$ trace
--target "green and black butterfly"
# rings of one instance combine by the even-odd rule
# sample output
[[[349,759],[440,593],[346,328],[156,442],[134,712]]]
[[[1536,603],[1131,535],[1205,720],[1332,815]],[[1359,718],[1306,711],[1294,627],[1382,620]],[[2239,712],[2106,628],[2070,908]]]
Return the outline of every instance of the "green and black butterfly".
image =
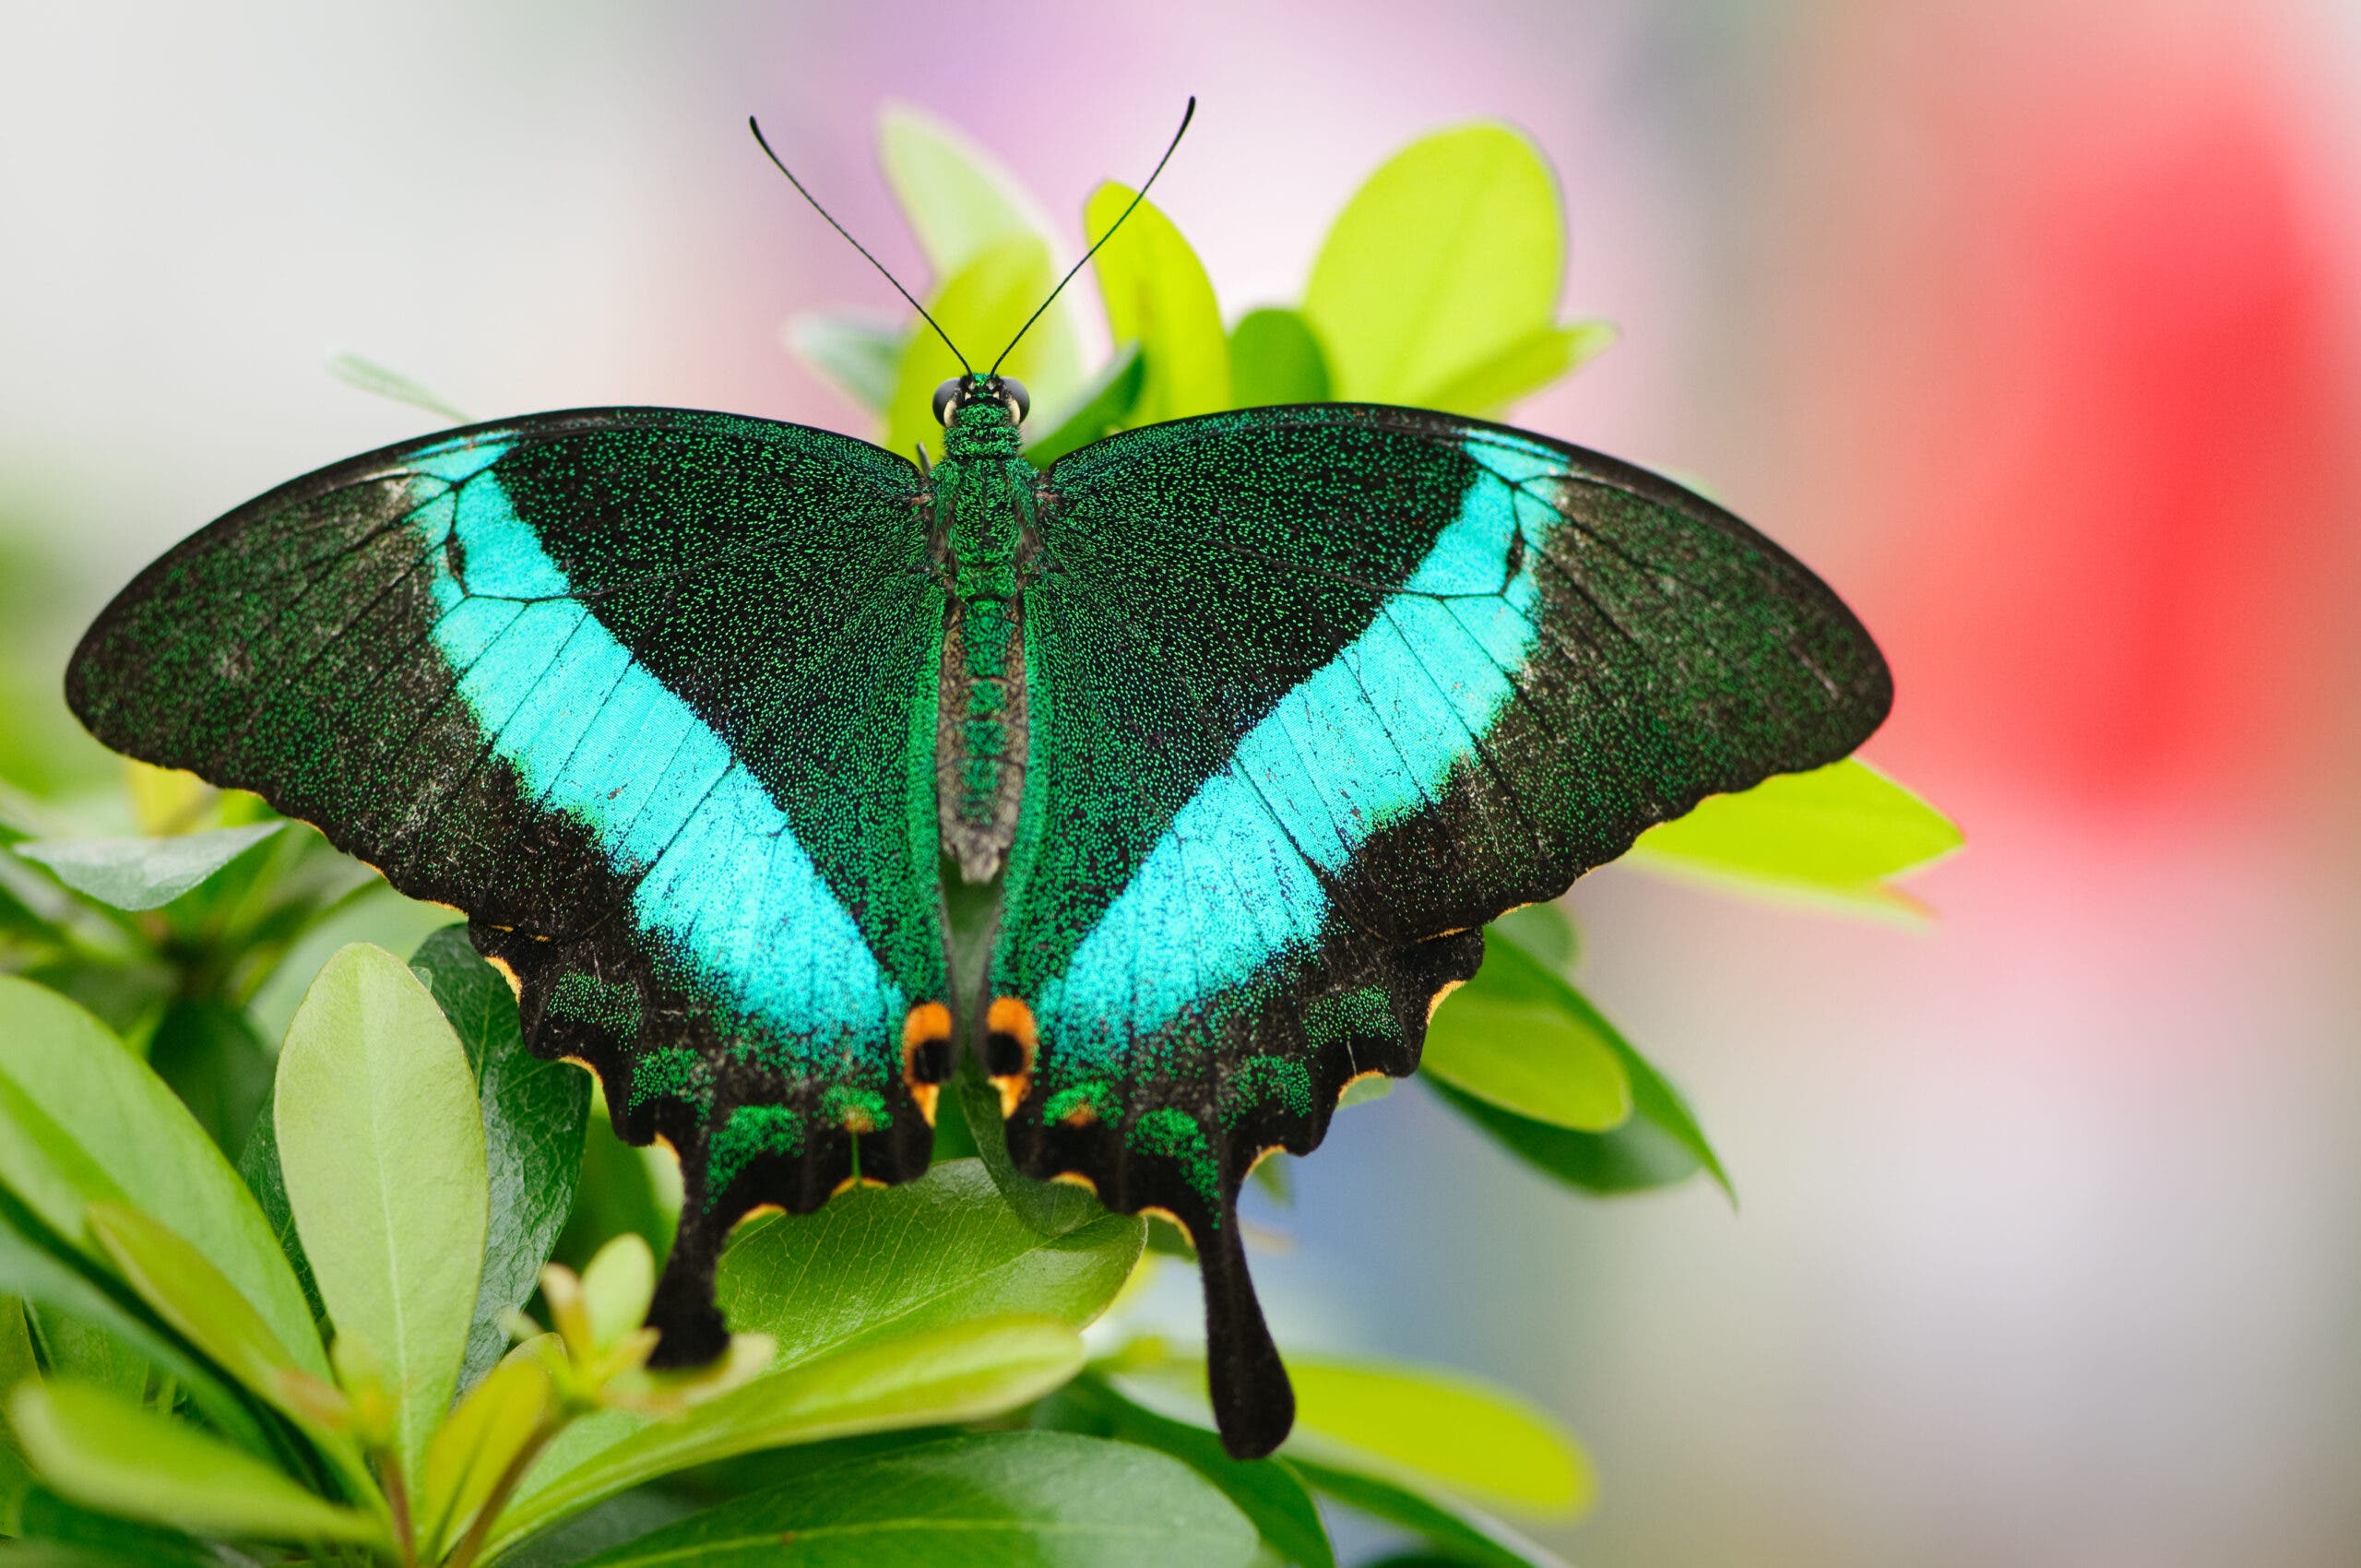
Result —
[[[714,412],[619,408],[525,416],[408,443],[326,468],[233,511],[149,565],[89,630],[66,676],[73,708],[111,746],[259,794],[380,869],[397,889],[465,910],[476,947],[513,977],[532,1048],[591,1064],[623,1137],[668,1140],[682,1159],[686,1207],[652,1314],[665,1361],[696,1363],[722,1342],[712,1274],[734,1221],[761,1204],[808,1212],[853,1181],[906,1182],[926,1169],[939,1096],[966,1049],[996,1087],[1018,1168],[1087,1182],[1117,1211],[1163,1210],[1192,1236],[1204,1272],[1214,1406],[1232,1454],[1266,1454],[1289,1430],[1293,1398],[1251,1288],[1234,1205],[1264,1153],[1313,1149],[1348,1082],[1413,1072],[1435,1003],[1478,967],[1486,921],[1567,885],[1707,796],[1845,757],[1887,713],[1889,672],[1859,622],[1808,569],[1723,509],[1645,471],[1540,435],[1425,410],[1341,403],[1249,409],[1122,431],[1037,470],[1019,450],[1027,396],[1013,379],[969,373],[941,389],[942,457],[931,467],[824,430]],[[976,972],[955,971],[946,948],[945,886],[997,884],[998,927]]]

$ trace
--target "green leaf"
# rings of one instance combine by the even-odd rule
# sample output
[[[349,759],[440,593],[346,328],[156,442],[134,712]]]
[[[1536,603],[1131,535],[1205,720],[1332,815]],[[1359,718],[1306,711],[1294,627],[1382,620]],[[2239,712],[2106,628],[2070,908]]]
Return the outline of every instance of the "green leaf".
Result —
[[[1708,798],[1687,815],[1647,830],[1626,857],[1635,866],[1776,894],[1795,895],[1908,918],[1923,912],[1916,901],[1885,884],[1950,853],[1964,841],[1960,829],[1920,797],[1858,759],[1848,759],[1820,769],[1774,777],[1747,791]]]
[[[879,156],[887,178],[937,282],[957,272],[988,250],[1011,239],[1053,243],[1055,232],[1048,217],[1023,184],[993,157],[949,124],[907,106],[893,106],[879,115]]]
[[[788,343],[803,361],[859,407],[881,418],[887,410],[908,331],[905,327],[847,313],[816,313],[799,315],[789,324]]]
[[[984,1075],[971,1053],[964,1055],[955,1077],[957,1103],[967,1123],[979,1158],[1004,1202],[1027,1227],[1046,1236],[1062,1235],[1109,1213],[1092,1190],[1069,1182],[1038,1181],[1016,1170],[1007,1152],[1005,1128],[998,1090]]]
[[[1565,231],[1554,176],[1537,149],[1524,135],[1499,124],[1477,124],[1422,137],[1380,168],[1351,199],[1330,231],[1313,267],[1303,308],[1328,353],[1335,398],[1429,407],[1438,393],[1552,325],[1562,283]]]
[[[552,1393],[550,1375],[540,1360],[527,1351],[504,1360],[466,1396],[434,1433],[426,1452],[419,1521],[420,1541],[430,1554],[438,1555],[451,1548],[550,1414]]]
[[[1280,1558],[1301,1568],[1335,1568],[1335,1555],[1316,1507],[1299,1474],[1286,1459],[1237,1460],[1228,1454],[1217,1436],[1196,1425],[1169,1419],[1123,1397],[1101,1379],[1086,1375],[1061,1391],[1040,1408],[1054,1425],[1155,1448],[1180,1459],[1219,1488],[1254,1526],[1270,1550]]]
[[[262,1212],[218,1147],[163,1082],[96,1020],[61,997],[21,980],[0,977],[0,1182],[54,1235],[95,1259],[100,1255],[84,1222],[89,1203],[119,1201],[153,1216],[208,1256],[311,1372],[326,1373],[303,1294]]]
[[[321,1323],[326,1316],[286,1196],[283,1172],[279,1158],[275,1120],[275,1087],[258,1113],[239,1160],[238,1170],[270,1229],[286,1261],[295,1277],[313,1322]]]
[[[213,1548],[179,1530],[134,1522],[81,1507],[38,1485],[26,1496],[18,1532],[28,1541],[8,1543],[4,1561],[13,1568],[19,1563],[56,1564],[65,1568],[223,1568],[222,1557]]]
[[[716,1292],[734,1332],[770,1332],[779,1342],[779,1365],[792,1365],[844,1345],[987,1316],[1039,1315],[1082,1327],[1098,1317],[1126,1280],[1142,1250],[1145,1224],[1136,1217],[1105,1213],[1060,1235],[1045,1236],[1026,1224],[1002,1199],[979,1159],[938,1165],[919,1180],[888,1189],[855,1189],[808,1216],[781,1216],[742,1236],[722,1258]]]
[[[1596,1487],[1587,1457],[1548,1415],[1507,1391],[1463,1375],[1390,1363],[1290,1355],[1287,1365],[1297,1399],[1297,1424],[1281,1455],[1386,1477],[1408,1485],[1442,1490],[1476,1503],[1548,1517],[1566,1517],[1589,1503]],[[1204,1374],[1202,1360],[1175,1358],[1121,1372],[1111,1380],[1125,1396],[1193,1417],[1202,1406]]]
[[[1241,408],[1325,401],[1331,398],[1331,380],[1325,354],[1307,318],[1299,311],[1280,308],[1262,308],[1247,313],[1230,332],[1229,345],[1234,406]]]
[[[326,366],[336,378],[363,392],[434,413],[457,425],[472,422],[469,415],[417,381],[362,355],[343,350],[331,354]]]
[[[493,1531],[492,1552],[610,1495],[676,1470],[762,1449],[862,1432],[985,1419],[1031,1401],[1068,1380],[1083,1362],[1082,1342],[1072,1326],[1040,1318],[999,1318],[966,1322],[857,1344],[765,1376],[672,1420],[656,1423],[619,1421],[612,1413],[578,1422],[552,1443]],[[586,1438],[604,1444],[585,1455]]]
[[[1496,937],[1513,943],[1548,971],[1562,978],[1571,975],[1579,955],[1579,938],[1570,916],[1560,903],[1540,903],[1524,906],[1505,913],[1487,928],[1487,945]]]
[[[469,1337],[484,1252],[488,1204],[483,1122],[461,1043],[425,987],[397,958],[379,948],[357,944],[340,950],[320,971],[291,1024],[281,1053],[274,1114],[288,1195],[302,1241],[338,1336],[365,1348],[396,1394],[396,1449],[414,1493],[427,1438],[451,1402]]]
[[[1136,1446],[1061,1432],[1016,1431],[959,1437],[830,1466],[789,1484],[732,1501],[591,1560],[591,1568],[628,1568],[693,1562],[715,1568],[766,1568],[782,1561],[782,1543],[791,1541],[793,1561],[815,1568],[852,1568],[884,1562],[916,1568],[1244,1568],[1255,1552],[1255,1532],[1234,1506],[1192,1469],[1167,1455]]]
[[[1516,402],[1595,359],[1616,340],[1617,328],[1602,321],[1583,321],[1561,327],[1541,327],[1500,349],[1489,357],[1455,373],[1430,391],[1421,406],[1482,419],[1501,419]]]
[[[1578,1131],[1532,1119],[1471,1096],[1437,1075],[1421,1075],[1444,1100],[1528,1163],[1569,1185],[1597,1194],[1617,1194],[1669,1185],[1703,1168],[1734,1201],[1731,1182],[1685,1099],[1574,987],[1564,985],[1564,1003],[1614,1051],[1630,1088],[1631,1113],[1620,1125],[1600,1134]],[[1488,933],[1488,964],[1493,951]]]
[[[1294,1466],[1318,1491],[1358,1511],[1413,1531],[1440,1547],[1450,1561],[1475,1568],[1567,1568],[1563,1560],[1479,1511],[1375,1477],[1304,1459],[1295,1459]]]
[[[523,1043],[516,1001],[503,976],[478,955],[459,924],[429,936],[411,956],[411,969],[423,980],[460,1041],[478,1083],[491,1202],[483,1265],[459,1384],[468,1388],[506,1352],[503,1314],[526,1304],[570,1214],[582,1162],[590,1099],[590,1075],[569,1063],[540,1060]]]
[[[1228,346],[1214,289],[1193,250],[1171,221],[1152,203],[1142,200],[1092,259],[1113,342],[1137,341],[1146,363],[1146,381],[1131,420],[1137,425],[1231,408]],[[1136,193],[1111,182],[1101,185],[1086,205],[1085,229],[1091,236],[1108,234]]]
[[[150,1414],[100,1390],[63,1381],[25,1385],[8,1402],[9,1422],[45,1481],[69,1499],[94,1509],[217,1538],[377,1543],[384,1539],[379,1523],[363,1514],[323,1501],[257,1460],[188,1425]]]
[[[1597,1133],[1619,1125],[1631,1112],[1631,1083],[1610,1039],[1595,1026],[1596,1015],[1567,984],[1513,943],[1488,944],[1483,966],[1474,979],[1449,995],[1434,1014],[1420,1058],[1420,1071],[1488,1102],[1548,1124]]]
[[[661,1147],[638,1147],[624,1144],[612,1129],[601,1100],[594,1095],[574,1205],[553,1251],[554,1259],[580,1272],[609,1241],[623,1233],[639,1234],[659,1253],[669,1250],[678,1224],[677,1166]],[[659,1166],[672,1166],[669,1197],[659,1175]]]
[[[176,1002],[167,1010],[148,1049],[148,1062],[225,1152],[243,1149],[268,1097],[276,1060],[254,1028],[243,1010],[212,999]]]
[[[1056,283],[1049,247],[1038,239],[1014,238],[983,248],[948,277],[927,302],[928,311],[953,340],[972,356],[979,354],[979,372],[1012,339]],[[943,429],[932,414],[932,395],[941,383],[963,374],[961,364],[941,339],[922,326],[908,339],[897,366],[884,445],[907,457],[920,445],[939,456]],[[1009,353],[1003,371],[1023,381],[1037,404],[1049,407],[1065,400],[1081,380],[1079,356],[1069,324],[1055,310],[1044,315]]]
[[[1145,362],[1136,343],[1124,343],[1113,357],[1073,396],[1074,406],[1045,436],[1027,440],[1023,451],[1036,467],[1045,469],[1064,455],[1097,440],[1132,421],[1145,382]],[[1049,418],[1055,410],[1039,410],[1043,418]]]
[[[113,907],[128,910],[156,909],[201,884],[286,826],[281,820],[171,837],[30,840],[12,845],[15,853],[44,865],[69,887]]]

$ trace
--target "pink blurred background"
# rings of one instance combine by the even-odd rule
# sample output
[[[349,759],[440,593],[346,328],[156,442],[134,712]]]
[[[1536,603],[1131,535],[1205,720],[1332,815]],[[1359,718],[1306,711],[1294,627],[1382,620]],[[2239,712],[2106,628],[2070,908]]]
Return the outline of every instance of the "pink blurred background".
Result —
[[[1585,1437],[1602,1471],[1601,1507],[1553,1540],[1586,1564],[2330,1564],[2361,1559],[2361,1103],[2352,775],[2361,761],[2361,13],[2322,1],[1707,5],[911,6],[437,4],[17,6],[0,71],[0,518],[60,563],[59,638],[165,543],[278,480],[432,422],[328,380],[326,350],[361,350],[483,415],[606,401],[679,402],[860,428],[860,418],[781,349],[790,312],[893,303],[753,154],[742,127],[751,109],[845,221],[899,269],[923,274],[870,153],[877,109],[904,101],[964,124],[1070,223],[1097,180],[1137,177],[1192,91],[1202,109],[1158,199],[1200,247],[1228,312],[1296,296],[1324,224],[1365,172],[1418,131],[1480,114],[1521,124],[1560,167],[1574,240],[1567,305],[1621,323],[1619,347],[1520,415],[1536,428],[1694,475],[1817,565],[1859,606],[1897,668],[1897,714],[1868,753],[1962,819],[1972,847],[1915,885],[1942,918],[1919,932],[1741,904],[1610,868],[1576,889],[1594,993],[1689,1088],[1739,1183],[1738,1212],[1703,1187],[1602,1206],[1526,1175],[1414,1090],[1347,1116],[1301,1175],[1294,1252],[1259,1265],[1284,1338],[1460,1363],[1529,1389]]]

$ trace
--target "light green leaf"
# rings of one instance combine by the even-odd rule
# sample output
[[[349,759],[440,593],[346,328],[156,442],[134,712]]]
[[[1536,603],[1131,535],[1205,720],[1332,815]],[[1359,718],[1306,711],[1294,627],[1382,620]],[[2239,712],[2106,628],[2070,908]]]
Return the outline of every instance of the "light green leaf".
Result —
[[[1479,1099],[1550,1125],[1597,1133],[1617,1126],[1631,1113],[1631,1086],[1618,1054],[1567,984],[1511,942],[1488,944],[1484,964],[1475,979],[1449,995],[1433,1015],[1420,1059],[1420,1070]]]
[[[723,1255],[717,1292],[733,1332],[766,1332],[777,1337],[780,1366],[792,1365],[842,1346],[986,1316],[1038,1315],[1083,1327],[1102,1313],[1128,1277],[1142,1250],[1145,1228],[1138,1217],[1104,1213],[1061,1235],[1046,1236],[1029,1227],[1005,1205],[979,1160],[965,1159],[933,1167],[922,1179],[891,1188],[854,1190],[809,1215],[778,1217],[744,1236]]]
[[[1378,1478],[1306,1459],[1289,1461],[1320,1492],[1356,1510],[1415,1532],[1442,1549],[1446,1561],[1471,1568],[1567,1568],[1562,1559],[1482,1513],[1445,1498],[1435,1496]]]
[[[1085,1375],[1045,1403],[1036,1419],[1055,1426],[1142,1444],[1172,1455],[1218,1487],[1252,1523],[1273,1553],[1299,1568],[1335,1568],[1335,1550],[1303,1479],[1287,1459],[1237,1460],[1228,1454],[1217,1436],[1201,1427],[1165,1417],[1126,1399],[1099,1378]]]
[[[1026,442],[1025,454],[1037,467],[1044,469],[1068,453],[1099,439],[1117,428],[1131,422],[1145,382],[1145,363],[1137,343],[1124,343],[1101,369],[1074,394],[1072,412],[1059,416],[1055,410],[1036,409],[1040,418],[1057,420],[1045,435]]]
[[[860,1568],[887,1562],[908,1568],[1246,1568],[1255,1550],[1255,1532],[1233,1505],[1187,1467],[1161,1454],[1128,1444],[1060,1432],[1015,1431],[957,1437],[825,1467],[784,1485],[742,1497],[594,1558],[587,1568],[644,1568],[694,1562],[710,1568],[770,1568],[780,1562],[783,1541],[801,1568]]]
[[[455,424],[471,423],[470,416],[419,382],[364,356],[345,350],[330,354],[326,367],[332,375],[361,391],[439,415]]]
[[[1573,924],[1563,906],[1556,903],[1536,903],[1508,911],[1487,927],[1487,945],[1497,937],[1512,943],[1554,975],[1562,978],[1571,975],[1579,954],[1579,940]]]
[[[1920,797],[1857,758],[1814,770],[1774,777],[1747,791],[1708,798],[1687,815],[1647,830],[1626,857],[1635,866],[1762,890],[1833,900],[1862,909],[1907,917],[1923,912],[1916,901],[1884,884],[1956,850],[1964,840],[1960,829]]]
[[[1599,321],[1583,321],[1561,327],[1542,327],[1499,349],[1489,357],[1463,368],[1433,387],[1419,406],[1494,421],[1504,416],[1514,404],[1590,361],[1614,343],[1618,332],[1612,325]]]
[[[475,952],[463,925],[452,925],[426,938],[409,960],[457,1035],[478,1083],[491,1202],[484,1261],[459,1385],[468,1388],[506,1351],[508,1341],[502,1316],[528,1301],[571,1211],[582,1161],[590,1099],[591,1075],[571,1063],[544,1061],[523,1044],[516,1001],[503,976]]]
[[[986,251],[1009,240],[1033,240],[1054,245],[1056,230],[1024,185],[993,157],[949,124],[913,108],[894,105],[880,114],[878,152],[887,178],[937,282],[955,274]]]
[[[65,1381],[24,1385],[8,1402],[9,1422],[45,1482],[68,1498],[94,1509],[221,1538],[380,1543],[381,1526],[366,1515],[323,1501],[268,1467],[195,1428],[142,1410],[101,1391]]]
[[[1048,246],[1038,239],[1015,238],[982,249],[948,278],[927,302],[927,308],[943,328],[975,362],[979,374],[1011,340],[1057,281]],[[960,363],[934,333],[921,325],[907,340],[897,366],[884,445],[907,457],[922,443],[931,455],[940,456],[942,427],[932,415],[932,395],[942,383],[963,374]],[[1023,381],[1037,406],[1054,406],[1067,399],[1081,381],[1079,355],[1070,326],[1057,310],[1043,315],[1009,354],[1003,372]]]
[[[788,325],[788,343],[803,361],[854,403],[872,414],[883,416],[888,409],[908,332],[904,327],[846,313],[813,313],[794,317]]]
[[[1377,1475],[1419,1488],[1438,1488],[1475,1503],[1547,1517],[1567,1517],[1590,1503],[1596,1487],[1587,1457],[1548,1415],[1505,1390],[1460,1374],[1396,1364],[1292,1355],[1287,1363],[1297,1399],[1297,1424],[1281,1455]],[[1110,1379],[1120,1392],[1154,1408],[1193,1417],[1202,1408],[1204,1375],[1203,1360],[1178,1358],[1125,1370]]]
[[[1142,425],[1232,407],[1228,344],[1213,287],[1189,242],[1154,203],[1142,200],[1094,255],[1091,265],[1102,295],[1112,341],[1138,341],[1146,364],[1146,381],[1131,422]],[[1129,187],[1111,183],[1101,185],[1085,207],[1085,231],[1092,236],[1108,234],[1136,194]]]
[[[425,986],[397,958],[378,947],[357,944],[342,949],[321,969],[291,1024],[281,1053],[274,1115],[288,1198],[305,1253],[338,1336],[366,1348],[396,1395],[396,1448],[414,1493],[427,1438],[451,1402],[469,1337],[483,1257],[488,1207],[483,1124],[474,1082],[458,1039]]]
[[[1234,406],[1241,408],[1325,401],[1331,398],[1331,379],[1325,353],[1308,320],[1299,311],[1264,307],[1245,314],[1231,331],[1229,342]]]
[[[44,865],[65,885],[105,904],[131,911],[160,908],[193,889],[285,826],[284,821],[273,821],[171,837],[30,840],[12,845],[13,852]]]
[[[1085,1355],[1079,1336],[1066,1324],[1037,1317],[970,1321],[854,1345],[759,1379],[673,1420],[627,1429],[627,1434],[587,1456],[563,1439],[542,1457],[493,1531],[492,1553],[508,1544],[616,1492],[676,1470],[762,1449],[863,1432],[985,1419],[1031,1401],[1070,1379]],[[576,1424],[565,1436],[609,1420],[600,1416]]]
[[[1564,228],[1555,178],[1537,149],[1524,135],[1500,124],[1476,124],[1423,137],[1389,160],[1353,196],[1326,236],[1308,285],[1303,309],[1327,351],[1335,397],[1431,407],[1437,393],[1553,324],[1563,278]]]
[[[162,1081],[96,1020],[64,998],[22,980],[0,977],[0,1182],[54,1235],[97,1260],[101,1255],[84,1220],[91,1202],[119,1202],[151,1215],[208,1257],[308,1370],[325,1375],[326,1370],[300,1288],[257,1205],[217,1146]]]
[[[550,1413],[552,1389],[549,1374],[537,1357],[521,1349],[495,1366],[461,1401],[433,1434],[426,1452],[419,1521],[421,1542],[437,1555],[453,1546]]]

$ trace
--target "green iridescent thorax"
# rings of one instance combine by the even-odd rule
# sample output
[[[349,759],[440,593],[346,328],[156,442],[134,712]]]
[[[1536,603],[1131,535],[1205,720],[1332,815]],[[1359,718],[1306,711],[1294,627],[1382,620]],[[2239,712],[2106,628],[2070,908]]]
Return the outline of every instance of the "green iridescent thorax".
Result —
[[[1026,548],[1034,519],[1036,472],[1022,455],[1020,431],[998,402],[974,402],[958,409],[943,434],[943,459],[932,468],[931,513],[951,596],[938,719],[937,790],[943,846],[968,882],[987,882],[999,873],[1014,833],[1027,741],[1020,597]]]

